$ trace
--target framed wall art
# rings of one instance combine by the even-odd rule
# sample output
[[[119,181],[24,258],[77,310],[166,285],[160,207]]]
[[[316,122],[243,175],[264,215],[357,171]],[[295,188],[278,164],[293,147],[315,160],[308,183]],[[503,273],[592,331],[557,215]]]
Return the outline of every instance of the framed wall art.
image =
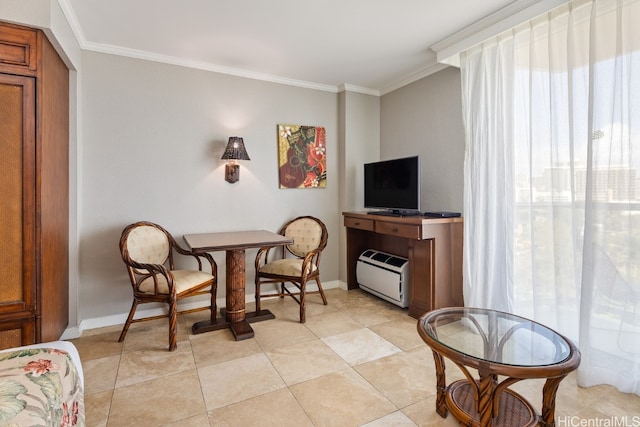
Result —
[[[324,127],[284,124],[278,124],[278,154],[279,188],[326,188],[326,135]]]

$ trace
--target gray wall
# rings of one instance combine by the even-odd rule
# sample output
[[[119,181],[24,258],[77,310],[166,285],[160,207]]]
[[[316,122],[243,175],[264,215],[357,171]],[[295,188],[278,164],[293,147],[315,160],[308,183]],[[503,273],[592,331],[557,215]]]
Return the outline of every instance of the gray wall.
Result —
[[[277,230],[286,220],[298,215],[312,214],[325,221],[331,237],[323,259],[323,280],[327,282],[338,280],[339,236],[342,221],[338,206],[340,178],[338,167],[338,94],[271,83],[123,57],[84,51],[83,55],[82,92],[82,185],[80,245],[80,319],[103,319],[84,326],[91,327],[122,321],[131,304],[131,290],[118,249],[119,234],[127,224],[139,220],[149,220],[164,225],[180,242],[184,233],[253,229]],[[327,141],[327,189],[278,189],[276,127],[278,123],[325,126]],[[229,136],[242,136],[251,160],[241,162],[240,181],[232,185],[224,181],[224,163],[220,159]],[[253,250],[247,252],[247,296],[253,293]],[[213,255],[219,266],[219,297],[224,297],[224,253],[217,253]]]
[[[380,133],[381,137],[380,150],[381,159],[420,155],[421,177],[421,211],[448,211],[463,212],[463,173],[465,140],[462,118],[460,74],[459,69],[450,67],[387,94],[381,97],[381,106]]]
[[[380,155],[380,97],[346,91],[339,94],[340,112],[340,132],[343,143],[339,161],[340,165],[342,186],[340,192],[340,212],[349,211],[361,211],[364,207],[364,183],[363,164],[378,160]],[[341,252],[340,277],[342,282],[347,282],[346,255],[346,230],[341,226],[340,231]]]

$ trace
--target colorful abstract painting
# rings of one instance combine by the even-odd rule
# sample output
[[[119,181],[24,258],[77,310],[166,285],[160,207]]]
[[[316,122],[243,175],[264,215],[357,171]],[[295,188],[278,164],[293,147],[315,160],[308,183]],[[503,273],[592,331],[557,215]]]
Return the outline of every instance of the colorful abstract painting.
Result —
[[[282,124],[278,124],[278,159],[280,188],[326,188],[326,135],[324,127]]]

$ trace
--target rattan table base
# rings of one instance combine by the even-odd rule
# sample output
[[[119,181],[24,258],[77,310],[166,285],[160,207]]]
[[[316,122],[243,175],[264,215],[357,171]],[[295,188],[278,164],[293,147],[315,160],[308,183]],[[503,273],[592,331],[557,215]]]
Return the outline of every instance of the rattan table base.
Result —
[[[538,425],[538,418],[534,409],[524,398],[512,390],[506,389],[500,396],[498,416],[493,418],[492,425],[510,427],[518,426],[527,427]],[[447,408],[456,419],[462,424],[468,426],[480,426],[480,418],[479,414],[475,409],[475,404],[474,391],[467,380],[459,380],[449,385],[446,396],[446,400]]]

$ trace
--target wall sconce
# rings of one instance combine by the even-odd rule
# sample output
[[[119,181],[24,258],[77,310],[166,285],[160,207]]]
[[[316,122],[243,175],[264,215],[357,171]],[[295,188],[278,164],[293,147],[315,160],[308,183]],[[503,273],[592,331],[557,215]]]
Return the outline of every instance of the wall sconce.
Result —
[[[239,165],[236,160],[250,160],[244,145],[243,137],[230,137],[224,153],[220,159],[229,160],[225,168],[225,180],[230,183],[236,183],[239,179]]]

